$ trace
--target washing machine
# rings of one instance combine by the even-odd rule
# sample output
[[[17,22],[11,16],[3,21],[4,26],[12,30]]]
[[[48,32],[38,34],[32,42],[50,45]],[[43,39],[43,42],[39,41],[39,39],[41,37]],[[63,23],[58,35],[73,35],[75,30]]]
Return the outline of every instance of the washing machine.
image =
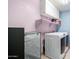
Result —
[[[66,53],[66,52],[68,49],[67,45],[68,41],[66,41],[68,38],[69,33],[67,32],[55,32],[53,33],[45,33],[45,55],[50,58],[53,59],[63,59]],[[67,43],[66,44],[66,42],[67,42]]]

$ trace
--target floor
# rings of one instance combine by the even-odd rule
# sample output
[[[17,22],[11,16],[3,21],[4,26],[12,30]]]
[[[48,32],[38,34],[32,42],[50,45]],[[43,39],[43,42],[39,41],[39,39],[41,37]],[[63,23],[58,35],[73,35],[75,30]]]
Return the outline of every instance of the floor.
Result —
[[[65,59],[70,59],[70,50],[69,50],[66,55]]]
[[[41,59],[39,58],[34,56],[28,55],[24,58],[27,59]]]
[[[64,59],[70,59],[70,50],[69,50],[66,55]],[[47,57],[43,55],[42,54],[41,59],[51,59]]]

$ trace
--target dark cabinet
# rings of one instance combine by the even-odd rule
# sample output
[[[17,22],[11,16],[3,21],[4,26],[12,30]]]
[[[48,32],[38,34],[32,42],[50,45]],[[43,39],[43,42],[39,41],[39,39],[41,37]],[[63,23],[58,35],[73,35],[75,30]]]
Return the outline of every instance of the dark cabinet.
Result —
[[[64,53],[65,49],[65,38],[64,36],[61,40],[61,54]]]
[[[67,35],[66,38],[66,46],[70,47],[68,46],[70,46],[69,35]]]
[[[24,59],[24,28],[8,28],[8,59]]]

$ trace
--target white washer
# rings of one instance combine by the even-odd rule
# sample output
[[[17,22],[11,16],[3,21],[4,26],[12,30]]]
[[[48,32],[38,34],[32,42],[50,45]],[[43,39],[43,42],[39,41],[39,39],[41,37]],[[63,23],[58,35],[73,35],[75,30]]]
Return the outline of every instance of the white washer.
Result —
[[[45,55],[50,58],[53,59],[63,59],[64,55],[65,55],[66,47],[66,37],[68,34],[68,32],[55,32],[53,33],[46,33],[45,36]]]

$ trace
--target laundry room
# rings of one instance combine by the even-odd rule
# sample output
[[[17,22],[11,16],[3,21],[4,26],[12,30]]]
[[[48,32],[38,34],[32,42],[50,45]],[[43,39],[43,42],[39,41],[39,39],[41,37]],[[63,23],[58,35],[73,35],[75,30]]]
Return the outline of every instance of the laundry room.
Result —
[[[8,0],[8,59],[13,59],[11,58],[18,59],[70,59],[70,0]]]

